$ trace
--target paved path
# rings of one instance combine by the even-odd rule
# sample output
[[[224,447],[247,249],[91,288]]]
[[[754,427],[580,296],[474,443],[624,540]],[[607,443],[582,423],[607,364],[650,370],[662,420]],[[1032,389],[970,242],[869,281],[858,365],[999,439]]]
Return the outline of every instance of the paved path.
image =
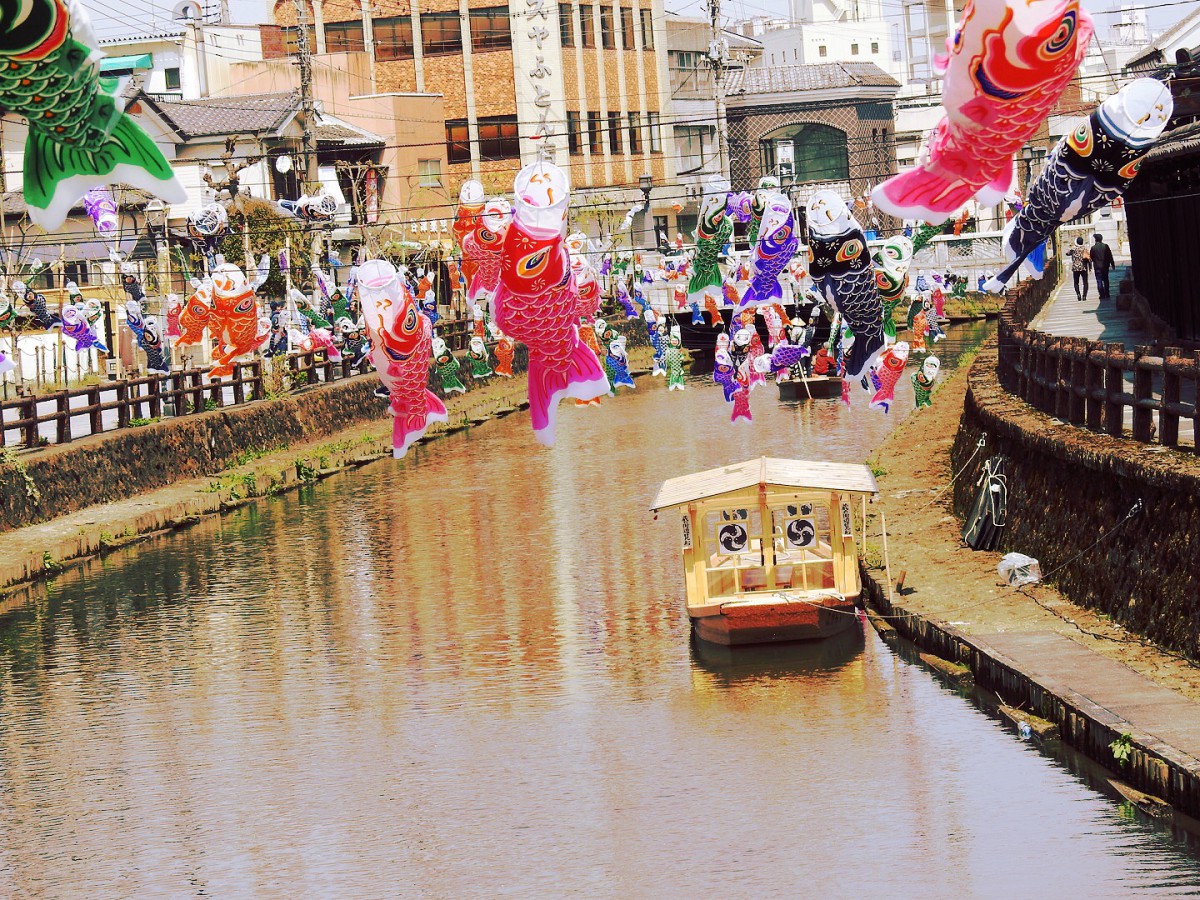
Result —
[[[1130,313],[1116,309],[1115,298],[1116,288],[1124,274],[1125,266],[1117,266],[1110,275],[1113,297],[1101,302],[1097,296],[1093,277],[1088,297],[1083,303],[1077,300],[1068,272],[1051,300],[1031,322],[1031,327],[1052,334],[1070,337],[1081,337],[1099,341],[1124,343],[1128,350],[1136,345],[1154,343],[1149,335],[1130,326]]]
[[[1156,684],[1119,662],[1106,658],[1063,635],[1052,631],[982,634],[979,639],[994,649],[1002,662],[1006,659],[1055,695],[1067,697],[1073,694],[1101,708],[1136,731],[1154,738],[1196,759],[1200,759],[1200,707],[1176,692]]]

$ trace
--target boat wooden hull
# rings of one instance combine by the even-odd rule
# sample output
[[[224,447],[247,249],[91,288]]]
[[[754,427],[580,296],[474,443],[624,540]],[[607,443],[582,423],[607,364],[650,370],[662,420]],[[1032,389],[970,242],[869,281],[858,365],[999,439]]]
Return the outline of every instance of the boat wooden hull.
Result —
[[[779,400],[795,400],[840,398],[842,390],[841,379],[821,376],[817,376],[799,380],[789,380],[778,383]]]
[[[732,602],[723,604],[715,614],[692,616],[692,622],[698,639],[726,646],[823,639],[844,631],[856,622],[854,598],[821,597],[808,601],[770,601]]]

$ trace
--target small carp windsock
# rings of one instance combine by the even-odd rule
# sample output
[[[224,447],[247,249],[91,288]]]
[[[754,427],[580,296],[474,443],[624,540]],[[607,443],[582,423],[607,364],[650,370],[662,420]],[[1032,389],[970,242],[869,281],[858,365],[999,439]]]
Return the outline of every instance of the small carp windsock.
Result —
[[[799,239],[795,227],[791,202],[785,194],[772,192],[767,198],[756,245],[752,254],[750,264],[750,285],[740,300],[739,308],[766,303],[780,302],[784,296],[779,278],[780,274],[791,261],[799,245]]]
[[[503,333],[525,344],[529,350],[528,385],[531,419],[536,439],[548,446],[554,443],[557,402],[567,397],[587,401],[608,393],[609,382],[594,352],[579,338],[577,310],[579,303],[564,242],[569,191],[566,173],[552,164],[537,162],[523,168],[516,178],[513,218],[505,239],[501,281],[494,300],[495,321]]]
[[[854,341],[846,360],[846,374],[850,379],[859,380],[884,347],[882,304],[876,285],[865,235],[842,199],[832,191],[817,191],[808,204],[810,271],[815,288],[824,300],[832,302],[854,335]]]
[[[402,458],[413,444],[423,436],[431,423],[447,421],[446,409],[441,400],[427,388],[432,342],[432,327],[427,318],[419,313],[416,302],[391,263],[383,260],[370,260],[359,267],[358,291],[370,340],[370,355],[381,380],[389,392],[389,406],[393,417],[393,457]]]
[[[894,389],[902,374],[909,357],[909,345],[902,341],[888,348],[880,355],[875,373],[878,379],[879,387],[869,403],[872,408],[881,408],[887,413],[890,409],[890,405],[894,398]]]

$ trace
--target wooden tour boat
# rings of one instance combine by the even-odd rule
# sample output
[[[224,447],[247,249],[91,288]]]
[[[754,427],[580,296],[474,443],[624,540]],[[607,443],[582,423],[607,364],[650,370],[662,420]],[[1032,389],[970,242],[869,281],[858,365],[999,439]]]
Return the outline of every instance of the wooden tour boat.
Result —
[[[779,400],[796,400],[841,398],[842,382],[840,378],[825,376],[813,376],[808,378],[791,379],[778,382]]]
[[[733,645],[822,638],[837,633],[855,622],[855,604],[861,592],[853,501],[858,498],[861,506],[877,492],[874,476],[867,466],[763,457],[755,460],[666,480],[651,507],[654,512],[676,509],[681,513],[683,561],[689,615],[698,638],[717,644]]]

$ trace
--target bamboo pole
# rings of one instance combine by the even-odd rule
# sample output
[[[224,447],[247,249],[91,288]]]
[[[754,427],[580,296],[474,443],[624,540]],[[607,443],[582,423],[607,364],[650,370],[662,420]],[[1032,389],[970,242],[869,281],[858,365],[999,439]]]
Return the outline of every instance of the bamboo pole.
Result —
[[[885,571],[888,587],[889,607],[894,604],[893,584],[891,575],[889,551],[887,539],[886,518],[886,514],[882,507],[880,507],[881,525],[885,564]]]

